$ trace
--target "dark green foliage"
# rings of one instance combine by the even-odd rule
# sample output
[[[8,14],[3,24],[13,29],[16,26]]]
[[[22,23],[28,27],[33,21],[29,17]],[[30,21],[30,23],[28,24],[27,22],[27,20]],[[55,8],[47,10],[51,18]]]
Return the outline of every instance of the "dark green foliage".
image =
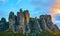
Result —
[[[0,32],[0,36],[27,36],[26,34],[19,33],[15,33],[11,32],[11,33],[7,31],[8,32],[4,31],[6,32]],[[46,32],[43,32],[35,34],[35,36],[58,36],[53,34],[53,33]],[[31,36],[32,36],[32,33],[29,33],[28,36]]]
[[[14,33],[11,31],[3,31],[5,32],[0,32],[0,36],[24,36],[24,34],[20,33]]]
[[[50,33],[46,31],[47,32],[44,31],[39,34],[37,35],[42,36],[54,36],[54,34],[52,33]]]
[[[31,33],[34,32],[34,21],[35,19],[34,18],[30,18],[30,24],[29,22],[30,25]]]
[[[0,23],[0,32],[7,30],[9,28],[8,23],[4,17],[2,17]]]
[[[3,18],[1,18],[1,22],[6,22],[6,20],[3,16]]]
[[[38,19],[40,26],[43,31],[45,30],[45,28],[42,21],[44,19],[40,18],[42,19]]]

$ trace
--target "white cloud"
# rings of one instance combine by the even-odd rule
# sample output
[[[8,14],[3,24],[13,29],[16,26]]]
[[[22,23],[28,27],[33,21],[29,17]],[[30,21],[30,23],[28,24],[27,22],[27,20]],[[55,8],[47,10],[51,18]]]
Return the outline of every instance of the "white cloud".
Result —
[[[4,0],[0,0],[1,1],[6,1]]]
[[[3,2],[4,3],[8,1],[9,0],[0,0],[0,2]]]

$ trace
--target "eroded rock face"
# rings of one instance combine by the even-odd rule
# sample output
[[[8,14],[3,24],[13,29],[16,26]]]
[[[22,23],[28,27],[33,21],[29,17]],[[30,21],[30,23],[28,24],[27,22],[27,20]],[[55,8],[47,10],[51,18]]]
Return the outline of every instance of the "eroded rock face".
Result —
[[[35,18],[34,23],[34,27],[35,33],[39,33],[43,31],[42,30],[36,17]]]
[[[19,25],[18,26],[19,30],[18,31],[22,33],[25,33],[25,28],[24,19],[24,15],[22,9],[19,10],[21,11],[17,13],[17,22]]]
[[[15,31],[15,27],[14,29],[15,23],[15,16],[13,12],[10,12],[9,17],[9,29],[13,31],[14,33]]]
[[[43,27],[41,28],[46,28],[43,30],[53,30],[53,25],[52,27],[53,23],[50,15],[41,15],[40,17],[41,21],[40,19],[41,23],[40,25]]]
[[[29,25],[30,15],[28,10],[26,10],[22,13],[24,13],[25,21],[25,27],[26,33],[30,33],[30,29]]]
[[[58,32],[59,32],[59,29],[56,24],[51,25],[54,27],[53,31]]]
[[[27,9],[26,11],[25,9],[24,13],[22,9],[20,9],[20,12],[17,12],[17,22],[19,31],[18,29],[18,31],[25,33],[30,33],[29,23],[30,15]]]
[[[30,17],[29,11],[27,10],[24,11],[25,20],[28,24],[29,23]]]
[[[23,11],[21,8],[19,12],[17,12],[17,16],[13,14],[15,13],[11,12],[10,11],[9,18],[9,29],[10,29],[14,32],[18,31],[19,32],[25,34],[23,33],[28,33],[32,32],[39,33],[39,32],[48,30],[51,31],[54,29],[54,31],[58,31],[56,30],[58,29],[56,25],[53,25],[52,19],[51,15],[41,15],[39,19],[38,17],[39,20],[36,19],[38,18],[30,18],[30,15],[28,10]]]

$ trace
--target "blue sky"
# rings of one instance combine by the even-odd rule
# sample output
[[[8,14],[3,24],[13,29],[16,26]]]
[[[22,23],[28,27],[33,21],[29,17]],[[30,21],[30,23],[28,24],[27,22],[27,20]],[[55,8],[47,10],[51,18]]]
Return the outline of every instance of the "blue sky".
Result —
[[[55,0],[0,0],[0,19],[3,17],[5,17],[7,20],[10,12],[11,11],[12,11],[16,14],[19,10],[21,7],[23,10],[27,10],[25,9],[29,10],[30,16],[31,17],[38,17],[43,14],[50,14],[51,12],[51,10],[49,9],[52,5],[53,6]],[[56,23],[59,28],[60,26],[60,14],[57,14],[54,21],[53,21],[55,25]]]

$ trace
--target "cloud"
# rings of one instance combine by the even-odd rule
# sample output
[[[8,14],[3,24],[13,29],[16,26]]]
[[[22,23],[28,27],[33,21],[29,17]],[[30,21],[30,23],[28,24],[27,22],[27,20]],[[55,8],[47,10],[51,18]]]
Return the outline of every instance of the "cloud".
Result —
[[[0,0],[0,7],[4,6],[8,1],[9,0]]]
[[[54,4],[51,8],[51,13],[53,20],[54,23],[57,24],[57,25],[60,29],[60,0],[55,0]]]
[[[55,0],[55,2],[53,6],[51,8],[51,14],[54,20],[55,20],[56,15],[59,14],[60,14],[60,0]]]
[[[5,0],[0,0],[1,1],[5,2]]]
[[[36,16],[40,17],[38,16],[42,14],[50,14],[50,8],[53,4],[54,1],[52,0],[32,0],[31,3],[33,10],[34,14],[33,12],[34,16],[35,16],[36,13]],[[40,14],[38,15],[37,16],[38,13]]]
[[[55,18],[55,20],[56,20],[60,21],[60,14],[57,14]]]
[[[9,0],[0,0],[0,2],[3,2],[4,3],[8,1]]]
[[[41,11],[44,13],[44,12],[48,12],[49,14],[50,10],[48,8],[52,6],[53,1],[51,0],[32,0],[31,3],[34,8],[34,11],[38,11],[36,12]]]
[[[51,5],[53,1],[51,0],[32,0],[31,4],[32,2],[32,4],[37,6],[39,5],[42,6],[40,5],[49,6]]]

